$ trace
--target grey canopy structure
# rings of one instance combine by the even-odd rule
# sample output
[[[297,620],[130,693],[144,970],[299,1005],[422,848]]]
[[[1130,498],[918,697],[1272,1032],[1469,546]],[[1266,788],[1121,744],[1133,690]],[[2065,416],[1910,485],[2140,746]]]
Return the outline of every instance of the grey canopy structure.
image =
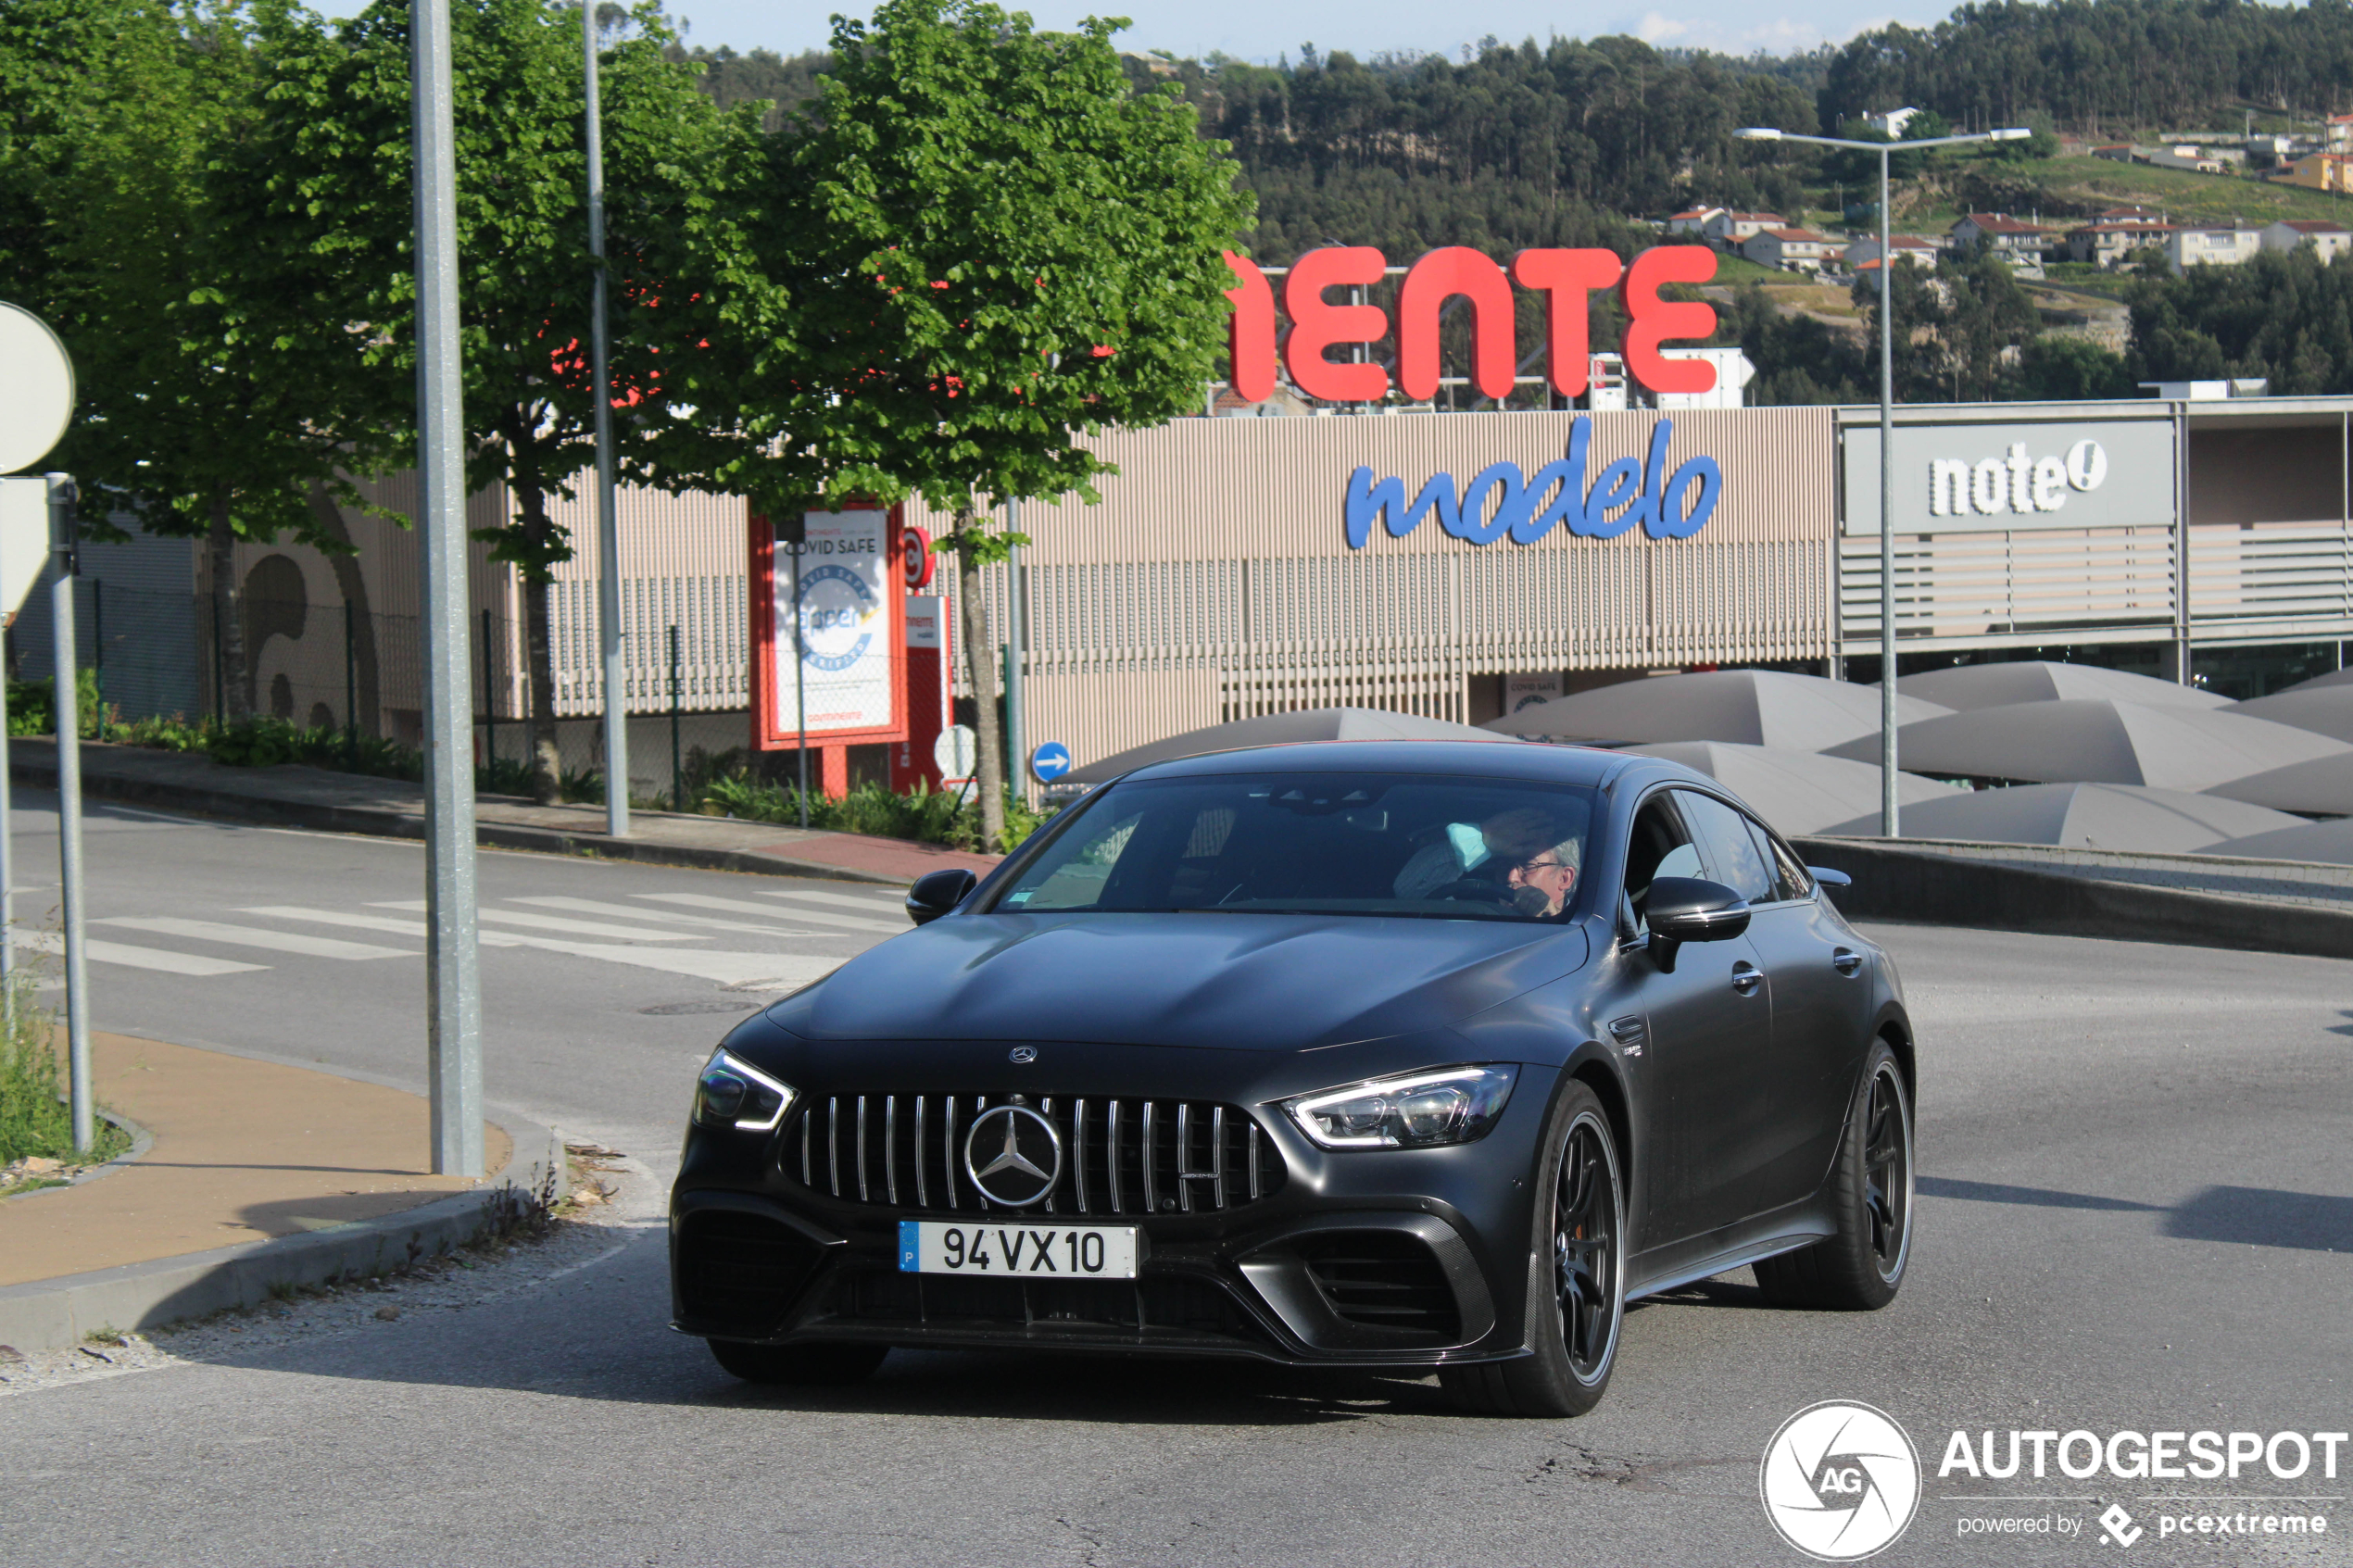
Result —
[[[2092,666],[2056,661],[2018,661],[1959,666],[1898,678],[1898,694],[1919,697],[1958,711],[2032,702],[2077,699],[2108,699],[2148,705],[2211,709],[2226,706],[2229,699],[2216,694],[2142,675]]]
[[[1819,833],[1867,811],[1875,828],[1881,789],[1878,766],[1813,753],[1712,741],[1660,743],[1625,747],[1628,751],[1675,761],[1718,780],[1747,802],[1772,826],[1790,836]],[[1956,787],[1906,773],[1899,778],[1900,802],[1907,813],[1919,803],[1959,794]]]
[[[2279,696],[2326,689],[2353,684],[2353,668],[2344,668],[2313,677],[2284,688],[2272,696]]]
[[[1805,752],[1820,751],[1862,735],[1877,736],[1881,696],[1873,687],[1787,672],[1746,670],[1684,674],[1628,681],[1557,698],[1486,722],[1483,728],[1510,734],[1612,746],[1705,740]],[[1898,695],[1898,724],[1932,717],[1945,709]]]
[[[1337,707],[1277,713],[1199,729],[1119,753],[1066,773],[1064,782],[1089,784],[1103,783],[1147,764],[1180,758],[1284,743],[1340,740],[1424,739],[1495,742],[1508,739],[1487,730],[1415,715],[1359,708]]]
[[[2204,855],[2353,866],[2353,820],[2341,819],[2317,822],[2300,822],[2296,825],[2205,846],[2194,852]]]
[[[2325,686],[2309,685],[2236,704],[2223,711],[2269,720],[2353,744],[2353,684],[2338,684]]]
[[[2300,825],[2300,820],[2260,808],[2195,793],[2126,785],[2069,783],[2019,785],[1956,795],[1905,809],[1901,825],[1906,837],[1986,843],[2028,844],[2150,852],[2183,852],[2227,838]],[[1871,836],[1880,825],[1876,810],[1826,830],[1832,835]]]
[[[2228,712],[2094,699],[2030,702],[1956,713],[1904,726],[1898,736],[1903,768],[1941,777],[2052,783],[2107,783],[2198,791],[2289,764],[2338,755],[2353,758],[2353,746],[2308,731]],[[1831,748],[1831,754],[1868,761],[1878,755],[1876,735]]]
[[[2280,810],[2317,816],[2353,816],[2353,753],[2337,753],[2246,775],[2210,786],[2208,793]]]

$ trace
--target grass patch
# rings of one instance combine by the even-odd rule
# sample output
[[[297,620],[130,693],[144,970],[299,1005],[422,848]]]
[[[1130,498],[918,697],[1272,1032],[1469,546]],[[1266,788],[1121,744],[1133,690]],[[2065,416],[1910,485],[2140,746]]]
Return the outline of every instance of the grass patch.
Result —
[[[70,1113],[62,1098],[66,1087],[65,1050],[57,1014],[37,1003],[38,971],[21,961],[0,992],[0,1168],[29,1159],[56,1160],[70,1165],[96,1164],[115,1157],[130,1147],[130,1137],[110,1123],[99,1121],[94,1149],[78,1154],[73,1146]],[[7,1190],[25,1190],[58,1184],[52,1178],[35,1174]]]

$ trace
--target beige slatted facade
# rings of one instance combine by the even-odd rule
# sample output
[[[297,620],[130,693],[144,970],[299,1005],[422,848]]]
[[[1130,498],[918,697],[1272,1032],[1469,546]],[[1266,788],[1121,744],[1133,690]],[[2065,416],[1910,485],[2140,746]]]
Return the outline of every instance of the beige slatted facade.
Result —
[[[1575,417],[1564,412],[1184,420],[1158,430],[1109,432],[1092,445],[1121,471],[1098,483],[1101,504],[1026,505],[1026,738],[1063,740],[1082,761],[1208,723],[1288,709],[1350,704],[1468,721],[1470,678],[1496,673],[1824,659],[1835,636],[1832,435],[1828,409],[1678,412],[1667,466],[1705,453],[1722,467],[1725,489],[1711,520],[1692,540],[1586,539],[1559,527],[1532,546],[1473,545],[1447,534],[1433,516],[1402,540],[1378,528],[1362,551],[1348,548],[1343,527],[1346,483],[1359,465],[1402,479],[1410,496],[1435,472],[1452,473],[1458,490],[1487,465],[1508,459],[1529,474],[1564,454]],[[1589,474],[1615,458],[1644,456],[1657,415],[1595,415]],[[1005,628],[1007,572],[995,568],[982,583],[992,642]],[[948,520],[916,502],[907,520],[937,533]]]

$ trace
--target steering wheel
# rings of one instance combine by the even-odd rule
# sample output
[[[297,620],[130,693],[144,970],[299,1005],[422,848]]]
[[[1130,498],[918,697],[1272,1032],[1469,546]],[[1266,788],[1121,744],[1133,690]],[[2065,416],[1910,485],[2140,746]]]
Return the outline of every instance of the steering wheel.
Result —
[[[1504,884],[1478,878],[1461,878],[1444,884],[1433,890],[1428,897],[1440,900],[1458,898],[1504,904],[1513,903],[1515,890]]]

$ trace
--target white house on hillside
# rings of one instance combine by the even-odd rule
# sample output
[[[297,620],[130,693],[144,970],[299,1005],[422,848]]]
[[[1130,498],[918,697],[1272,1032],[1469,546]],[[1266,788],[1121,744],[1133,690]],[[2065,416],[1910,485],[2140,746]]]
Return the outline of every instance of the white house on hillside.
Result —
[[[2262,248],[2262,231],[2250,224],[2227,224],[2212,226],[2182,228],[2168,237],[2164,245],[2170,264],[2177,275],[2195,265],[2241,265]]]
[[[1754,234],[1741,245],[1742,254],[1751,261],[1778,270],[1810,272],[1818,271],[1840,248],[1838,242],[1826,235],[1797,228],[1774,228]]]
[[[1767,230],[1785,227],[1789,220],[1780,215],[1768,212],[1750,212],[1718,209],[1705,220],[1703,232],[1708,240],[1727,248],[1738,248],[1753,236]]]
[[[2353,247],[2353,232],[2334,221],[2316,220],[2281,220],[2269,224],[2259,232],[2261,248],[2270,250],[2291,251],[2307,243],[2312,244],[2324,264]]]
[[[1702,207],[1672,214],[1666,221],[1666,230],[1668,234],[1706,236],[1706,228],[1708,221],[1726,211],[1721,207]]]
[[[1896,234],[1891,236],[1890,245],[1898,260],[1908,260],[1923,270],[1934,270],[1940,251],[1935,243],[1920,236]],[[1876,269],[1880,253],[1879,240],[1873,237],[1846,245],[1843,254],[1848,270],[1860,272]]]

